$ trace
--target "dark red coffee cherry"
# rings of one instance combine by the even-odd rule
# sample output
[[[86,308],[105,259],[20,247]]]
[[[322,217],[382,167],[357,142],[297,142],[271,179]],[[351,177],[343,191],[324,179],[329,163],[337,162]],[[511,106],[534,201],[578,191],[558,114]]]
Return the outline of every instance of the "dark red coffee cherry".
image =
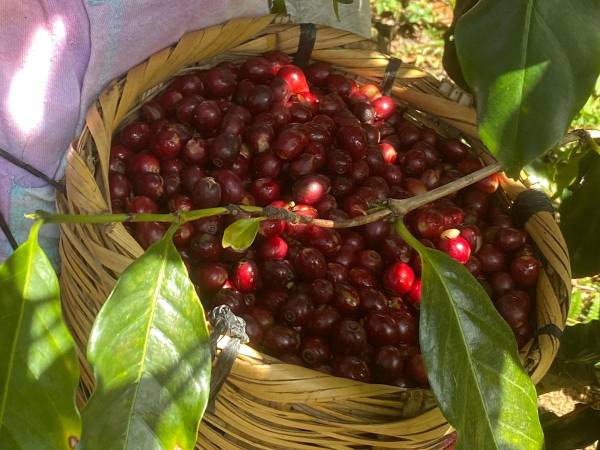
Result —
[[[405,358],[401,351],[396,347],[391,345],[387,345],[377,349],[374,357],[373,370],[375,378],[380,382],[387,383],[391,383],[396,379],[402,375],[404,367],[404,360]]]
[[[337,309],[330,305],[319,305],[314,311],[311,318],[305,326],[308,333],[315,336],[326,336],[330,335],[341,318],[341,317]]]
[[[242,294],[237,290],[233,288],[228,287],[224,287],[219,290],[215,296],[212,301],[212,307],[224,305],[228,306],[235,315],[241,316],[245,311],[245,307]]]
[[[190,240],[189,249],[193,256],[197,258],[200,261],[218,261],[220,256],[222,247],[219,239],[210,234],[197,234]]]
[[[217,102],[211,100],[207,100],[200,103],[194,110],[193,123],[198,130],[208,132],[215,130],[219,127],[222,119],[222,113]]]
[[[314,303],[319,304],[325,304],[329,303],[332,299],[334,295],[334,291],[333,284],[329,280],[322,278],[318,278],[311,281],[310,287],[311,291],[311,297]]]
[[[144,249],[146,249],[156,242],[160,240],[164,235],[167,229],[165,224],[157,222],[141,222],[135,224],[135,235],[136,239]]]
[[[208,264],[199,266],[196,270],[195,280],[202,290],[202,291],[210,294],[218,291],[224,285],[228,278],[228,272],[226,267],[221,264]]]
[[[221,202],[222,192],[220,184],[212,177],[203,177],[195,185],[192,194],[192,200],[195,206],[199,208],[210,208],[218,206]]]
[[[380,291],[374,288],[370,287],[363,287],[358,290],[360,299],[360,309],[361,313],[366,314],[373,311],[376,312],[384,312],[388,310],[388,302],[384,294]]]
[[[331,351],[326,340],[320,337],[308,337],[301,343],[300,352],[302,358],[308,365],[312,366],[330,361],[331,355]]]
[[[410,261],[412,252],[411,248],[400,236],[389,236],[383,239],[381,247],[381,255],[385,262],[389,264],[391,263],[400,262],[408,263]]]
[[[280,306],[279,314],[282,320],[291,326],[301,326],[306,324],[311,318],[314,308],[314,306],[308,295],[300,293],[294,293]]]
[[[512,329],[516,329],[526,324],[528,316],[528,310],[526,305],[520,298],[509,291],[509,292],[499,297],[495,303],[496,308],[500,314]]]
[[[399,339],[399,343],[403,345],[416,345],[418,341],[419,331],[417,319],[404,309],[394,309],[390,310],[390,314],[394,319],[398,327]]]
[[[259,251],[259,255],[261,259],[266,260],[284,260],[288,252],[288,245],[285,240],[278,236],[273,236],[266,239],[260,244]]]
[[[407,359],[405,366],[405,370],[408,376],[419,386],[426,387],[429,383],[426,370],[423,361],[422,354],[414,354]]]
[[[360,297],[356,289],[350,285],[342,282],[334,284],[334,297],[332,303],[343,315],[351,315],[357,312],[360,306]]]
[[[240,151],[241,141],[237,135],[222,133],[215,138],[209,149],[209,158],[213,165],[220,168],[229,168],[234,162]]]
[[[352,285],[358,289],[364,287],[374,287],[379,284],[373,273],[367,269],[363,267],[358,266],[350,269],[349,274],[349,280]]]
[[[263,306],[258,305],[250,308],[247,313],[255,319],[262,330],[266,330],[274,325],[274,318],[273,314],[270,310]]]
[[[274,325],[265,332],[263,338],[263,345],[266,351],[270,354],[276,356],[286,353],[295,353],[300,348],[300,337],[298,333],[288,326],[278,325]]]
[[[309,205],[313,205],[321,200],[330,191],[330,180],[326,176],[320,175],[308,175],[296,181],[292,187],[292,197],[295,202]]]
[[[337,358],[334,362],[334,375],[362,382],[369,382],[371,378],[370,370],[366,362],[362,359],[356,356],[344,356]]]
[[[273,149],[279,158],[286,160],[292,160],[301,154],[308,141],[307,135],[301,129],[291,129],[283,130],[276,138],[273,144]]]
[[[153,173],[140,173],[134,177],[133,183],[134,191],[137,195],[146,196],[154,200],[160,199],[164,193],[164,180],[160,175]]]
[[[286,289],[282,288],[269,288],[269,289],[262,291],[259,297],[260,305],[269,310],[273,315],[277,315],[280,308],[282,304],[286,301],[288,297]]]
[[[415,219],[415,228],[417,232],[421,237],[431,239],[437,239],[444,227],[444,217],[440,212],[434,209],[428,209],[417,212]]]
[[[269,286],[282,288],[286,286],[295,279],[295,274],[291,265],[286,259],[282,261],[264,261],[260,267],[261,276],[264,283]]]
[[[236,77],[232,71],[225,67],[216,66],[208,71],[204,79],[204,86],[207,93],[211,96],[224,98],[229,97],[235,92],[236,84]]]
[[[136,150],[140,150],[146,147],[149,141],[151,132],[149,125],[143,122],[134,122],[124,127],[120,134],[120,143],[127,147]]]
[[[119,199],[124,199],[129,197],[132,191],[130,182],[128,180],[124,175],[117,173],[109,173],[109,179],[110,197],[112,200]]]
[[[263,337],[263,330],[258,323],[255,318],[248,314],[244,314],[241,316],[245,323],[245,329],[246,333],[249,337],[250,343],[253,347],[259,346],[262,341]]]
[[[369,343],[375,346],[396,345],[399,340],[399,333],[398,326],[393,317],[385,313],[377,312],[370,312],[365,319],[364,325]]]
[[[188,192],[192,192],[197,182],[202,178],[206,176],[205,170],[194,164],[186,165],[181,172],[180,175],[183,185]]]
[[[505,269],[506,263],[504,254],[496,247],[490,244],[484,244],[476,255],[480,259],[482,272],[486,273],[490,273],[500,271]],[[513,278],[516,279],[513,274]]]
[[[352,354],[356,355],[361,353],[367,345],[367,339],[365,330],[359,322],[349,319],[343,319],[338,323],[333,331],[332,338],[332,343],[334,350],[337,354],[348,355]]]
[[[347,280],[347,271],[346,267],[338,263],[329,262],[327,265],[328,269],[327,274],[327,279],[333,283],[345,283]]]
[[[511,290],[515,289],[515,283],[510,274],[506,272],[496,272],[491,275],[490,281],[490,285],[493,291],[495,297],[499,297]]]
[[[224,203],[232,203],[234,204],[241,203],[244,195],[244,186],[243,182],[232,170],[226,169],[219,169],[212,172],[215,179],[221,187],[222,191],[222,197],[221,201]]]
[[[314,248],[306,247],[300,250],[300,251],[294,260],[294,265],[298,273],[304,278],[309,279],[324,278],[327,273],[327,261],[321,252]]]
[[[495,236],[495,243],[497,247],[501,250],[505,252],[511,252],[515,251],[519,249],[525,244],[526,236],[524,232],[514,228],[509,227],[505,228],[499,228]]]
[[[540,265],[539,260],[532,256],[520,256],[512,261],[510,267],[510,272],[515,282],[521,286],[527,287],[535,285],[539,275]]]

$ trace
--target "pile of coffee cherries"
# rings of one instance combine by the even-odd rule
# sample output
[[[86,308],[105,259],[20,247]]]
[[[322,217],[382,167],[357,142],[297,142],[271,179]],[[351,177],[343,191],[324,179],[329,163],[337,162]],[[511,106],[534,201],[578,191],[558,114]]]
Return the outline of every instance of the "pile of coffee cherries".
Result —
[[[240,63],[223,62],[209,70],[195,70],[175,78],[159,95],[141,106],[138,117],[116,134],[110,154],[110,191],[113,212],[148,213],[184,211],[234,204],[283,207],[301,216],[339,221],[363,216],[374,205],[388,198],[402,199],[422,194],[483,167],[462,141],[444,138],[432,130],[412,123],[392,100],[372,84],[360,85],[323,62],[314,62],[303,71],[278,51]],[[207,308],[225,304],[245,320],[251,346],[284,361],[355,380],[408,387],[427,386],[427,378],[419,348],[418,335],[421,288],[419,256],[393,231],[393,224],[383,220],[347,229],[320,228],[312,224],[286,222],[272,218],[261,222],[259,236],[246,252],[221,247],[223,229],[241,216],[209,217],[182,225],[173,239]],[[540,264],[526,232],[516,228],[506,210],[496,204],[497,176],[493,176],[409,213],[404,222],[424,245],[442,250],[466,266],[488,292],[500,314],[512,328],[520,345],[532,337],[532,307]],[[161,238],[167,226],[152,222],[129,225],[131,232],[144,248]]]

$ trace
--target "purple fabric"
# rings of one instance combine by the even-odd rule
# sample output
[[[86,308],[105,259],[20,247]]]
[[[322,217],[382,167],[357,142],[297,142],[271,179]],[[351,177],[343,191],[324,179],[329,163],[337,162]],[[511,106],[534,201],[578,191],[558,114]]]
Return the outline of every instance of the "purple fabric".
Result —
[[[80,129],[89,105],[107,83],[158,50],[178,40],[185,32],[223,22],[233,17],[254,16],[268,14],[268,2],[264,0],[45,0],[2,0],[0,4],[0,146],[55,179],[62,176],[62,162],[65,150]],[[20,243],[25,239],[30,225],[22,216],[23,211],[52,208],[52,191],[40,180],[0,159],[0,208]],[[56,232],[48,231],[45,247],[51,256],[56,250]],[[0,232],[0,262],[11,252],[4,235]]]

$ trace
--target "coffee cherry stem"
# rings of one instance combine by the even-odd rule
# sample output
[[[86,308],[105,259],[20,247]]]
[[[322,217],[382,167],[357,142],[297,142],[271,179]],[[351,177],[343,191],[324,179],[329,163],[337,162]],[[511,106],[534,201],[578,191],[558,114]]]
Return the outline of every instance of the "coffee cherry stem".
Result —
[[[430,203],[478,182],[497,172],[501,171],[501,166],[498,162],[490,165],[464,176],[456,180],[420,195],[401,200],[397,199],[388,199],[388,206],[396,216],[400,217],[415,209]]]

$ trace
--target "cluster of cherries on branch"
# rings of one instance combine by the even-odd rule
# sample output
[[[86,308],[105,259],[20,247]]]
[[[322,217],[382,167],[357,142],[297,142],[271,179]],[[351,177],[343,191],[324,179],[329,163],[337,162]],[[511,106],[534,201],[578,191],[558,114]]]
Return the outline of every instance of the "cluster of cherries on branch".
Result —
[[[403,111],[373,83],[361,86],[326,63],[316,62],[301,71],[284,53],[272,52],[240,63],[223,62],[208,70],[193,70],[173,80],[158,96],[142,105],[138,116],[116,135],[111,151],[109,181],[113,212],[148,213],[187,211],[232,204],[280,207],[305,217],[327,219],[337,222],[365,216],[375,206],[389,199],[407,199],[451,182],[483,167],[460,140],[443,138],[430,128],[420,127],[404,117]],[[418,254],[393,231],[393,224],[384,219],[349,229],[324,228],[308,223],[267,218],[260,223],[260,232],[251,247],[240,252],[220,245],[224,228],[245,214],[209,217],[182,224],[173,239],[207,308],[225,304],[245,320],[251,346],[285,361],[351,379],[410,387],[428,385],[418,342],[421,266]],[[499,206],[493,195],[498,187],[498,176],[492,175],[478,183],[408,213],[404,219],[408,228],[425,245],[445,252],[465,266],[481,282],[521,345],[532,336],[532,304],[540,265],[527,233],[515,227],[506,210]],[[163,222],[139,222],[127,227],[145,249],[167,231]]]

